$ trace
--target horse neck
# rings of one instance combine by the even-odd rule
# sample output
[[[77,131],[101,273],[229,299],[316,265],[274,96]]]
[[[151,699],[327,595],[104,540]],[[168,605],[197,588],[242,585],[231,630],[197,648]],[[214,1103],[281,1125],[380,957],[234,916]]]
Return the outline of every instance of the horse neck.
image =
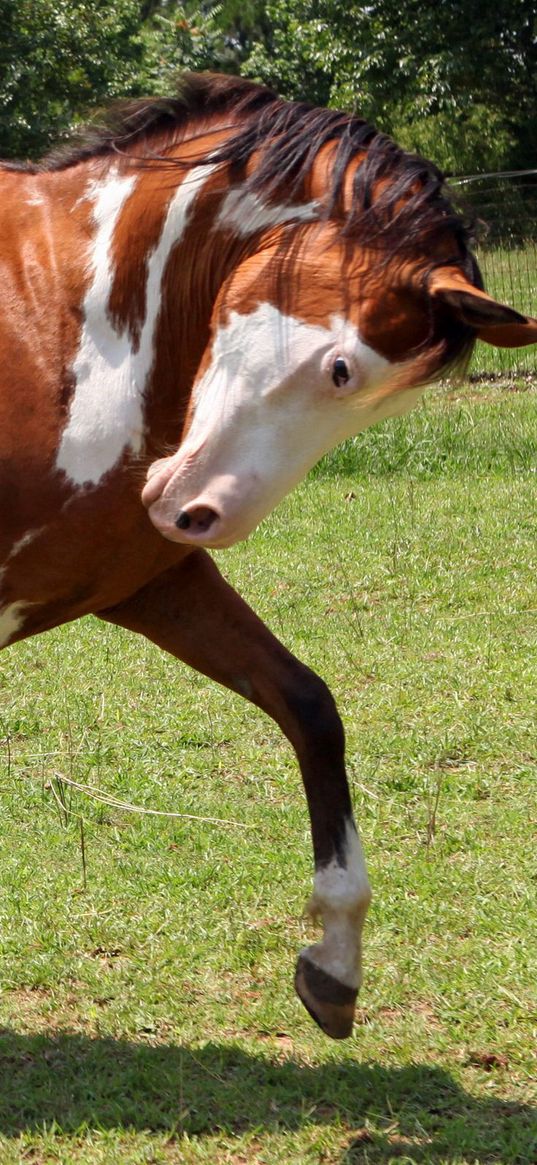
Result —
[[[195,376],[209,339],[211,319],[220,287],[248,252],[259,248],[261,235],[318,215],[315,202],[288,204],[245,191],[242,180],[230,182],[228,168],[200,161],[203,142],[196,138],[197,160],[185,153],[194,146],[180,142],[173,157],[142,161],[113,155],[99,156],[31,176],[32,196],[27,198],[28,234],[42,242],[44,281],[50,292],[54,282],[58,311],[53,310],[64,367],[72,367],[76,357],[82,373],[90,362],[113,386],[120,377],[145,401],[145,419],[156,449],[177,444]],[[83,327],[78,339],[72,334],[79,320]],[[19,174],[11,176],[16,184],[27,179]],[[219,144],[211,134],[210,149]]]
[[[75,217],[80,237],[77,252],[64,256],[66,262],[78,265],[85,281],[82,306],[85,327],[95,335],[105,335],[112,364],[115,350],[124,361],[125,346],[131,346],[133,377],[146,397],[150,426],[157,444],[177,440],[177,430],[186,412],[191,384],[208,340],[211,316],[218,291],[237,258],[231,237],[213,229],[219,205],[230,187],[226,175],[208,164],[190,166],[167,164],[136,165],[124,160],[105,165],[98,159],[66,171],[44,176],[50,201],[62,204],[62,212],[57,232],[59,240]]]

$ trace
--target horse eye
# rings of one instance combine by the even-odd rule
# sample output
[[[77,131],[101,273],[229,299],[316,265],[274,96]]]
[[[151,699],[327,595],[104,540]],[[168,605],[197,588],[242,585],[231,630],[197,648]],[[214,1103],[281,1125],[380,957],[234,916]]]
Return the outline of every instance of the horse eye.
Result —
[[[336,387],[342,387],[350,380],[350,374],[346,362],[342,357],[337,357],[334,362],[332,372],[332,378]]]

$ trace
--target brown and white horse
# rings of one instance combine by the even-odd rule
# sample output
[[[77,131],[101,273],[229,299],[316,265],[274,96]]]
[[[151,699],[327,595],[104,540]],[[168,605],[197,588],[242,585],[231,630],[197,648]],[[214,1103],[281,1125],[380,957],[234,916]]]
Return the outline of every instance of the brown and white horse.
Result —
[[[476,336],[499,346],[537,342],[537,324],[485,295],[463,224],[443,194],[441,177],[432,165],[404,153],[365,123],[341,113],[283,102],[269,91],[237,78],[189,76],[174,100],[130,103],[70,152],[33,164],[0,165],[1,312],[0,321],[0,646],[90,613],[141,633],[188,664],[251,700],[272,716],[297,750],[311,818],[315,864],[313,904],[324,922],[324,938],[299,956],[296,985],[303,1003],[330,1036],[349,1035],[361,973],[360,934],[371,894],[345,777],[343,729],[330,694],[321,680],[287,652],[222,577],[204,548],[227,546],[244,538],[327,449],[382,418],[409,409],[426,383],[468,356]]]

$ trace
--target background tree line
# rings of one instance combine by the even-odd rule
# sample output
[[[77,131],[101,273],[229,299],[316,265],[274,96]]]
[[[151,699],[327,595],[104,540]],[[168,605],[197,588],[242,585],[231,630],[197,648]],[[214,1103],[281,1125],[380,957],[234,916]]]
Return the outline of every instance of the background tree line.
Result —
[[[183,68],[235,71],[274,86],[284,97],[340,106],[357,112],[396,137],[405,147],[426,153],[452,174],[537,166],[537,0],[421,0],[371,0],[366,5],[349,0],[226,0],[216,4],[202,0],[107,0],[0,0],[0,157],[36,156],[95,107],[117,97],[172,91],[174,74]]]

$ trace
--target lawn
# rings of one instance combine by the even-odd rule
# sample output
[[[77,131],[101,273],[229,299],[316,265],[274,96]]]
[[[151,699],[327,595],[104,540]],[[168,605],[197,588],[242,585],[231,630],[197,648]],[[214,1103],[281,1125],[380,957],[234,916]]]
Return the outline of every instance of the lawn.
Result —
[[[524,246],[482,247],[478,252],[478,258],[487,291],[501,302],[505,303],[524,313],[535,316],[537,312],[537,242],[533,239],[526,242]],[[489,374],[506,373],[515,370],[537,373],[537,350],[534,346],[523,349],[496,349],[480,342],[476,347],[473,362],[473,371]]]
[[[374,429],[330,456],[245,544],[217,556],[224,572],[285,643],[329,681],[345,721],[352,787],[375,895],[365,934],[365,978],[355,1032],[347,1043],[330,1043],[313,1025],[291,990],[295,955],[312,931],[302,912],[311,887],[311,853],[304,800],[294,759],[275,726],[252,707],[119,629],[88,620],[4,651],[0,670],[2,823],[1,830],[0,1161],[92,1165],[390,1165],[535,1165],[537,1158],[536,842],[537,422],[534,388],[524,380],[436,392],[411,417]],[[67,784],[61,777],[110,795],[106,804]],[[118,801],[152,811],[129,813]]]

